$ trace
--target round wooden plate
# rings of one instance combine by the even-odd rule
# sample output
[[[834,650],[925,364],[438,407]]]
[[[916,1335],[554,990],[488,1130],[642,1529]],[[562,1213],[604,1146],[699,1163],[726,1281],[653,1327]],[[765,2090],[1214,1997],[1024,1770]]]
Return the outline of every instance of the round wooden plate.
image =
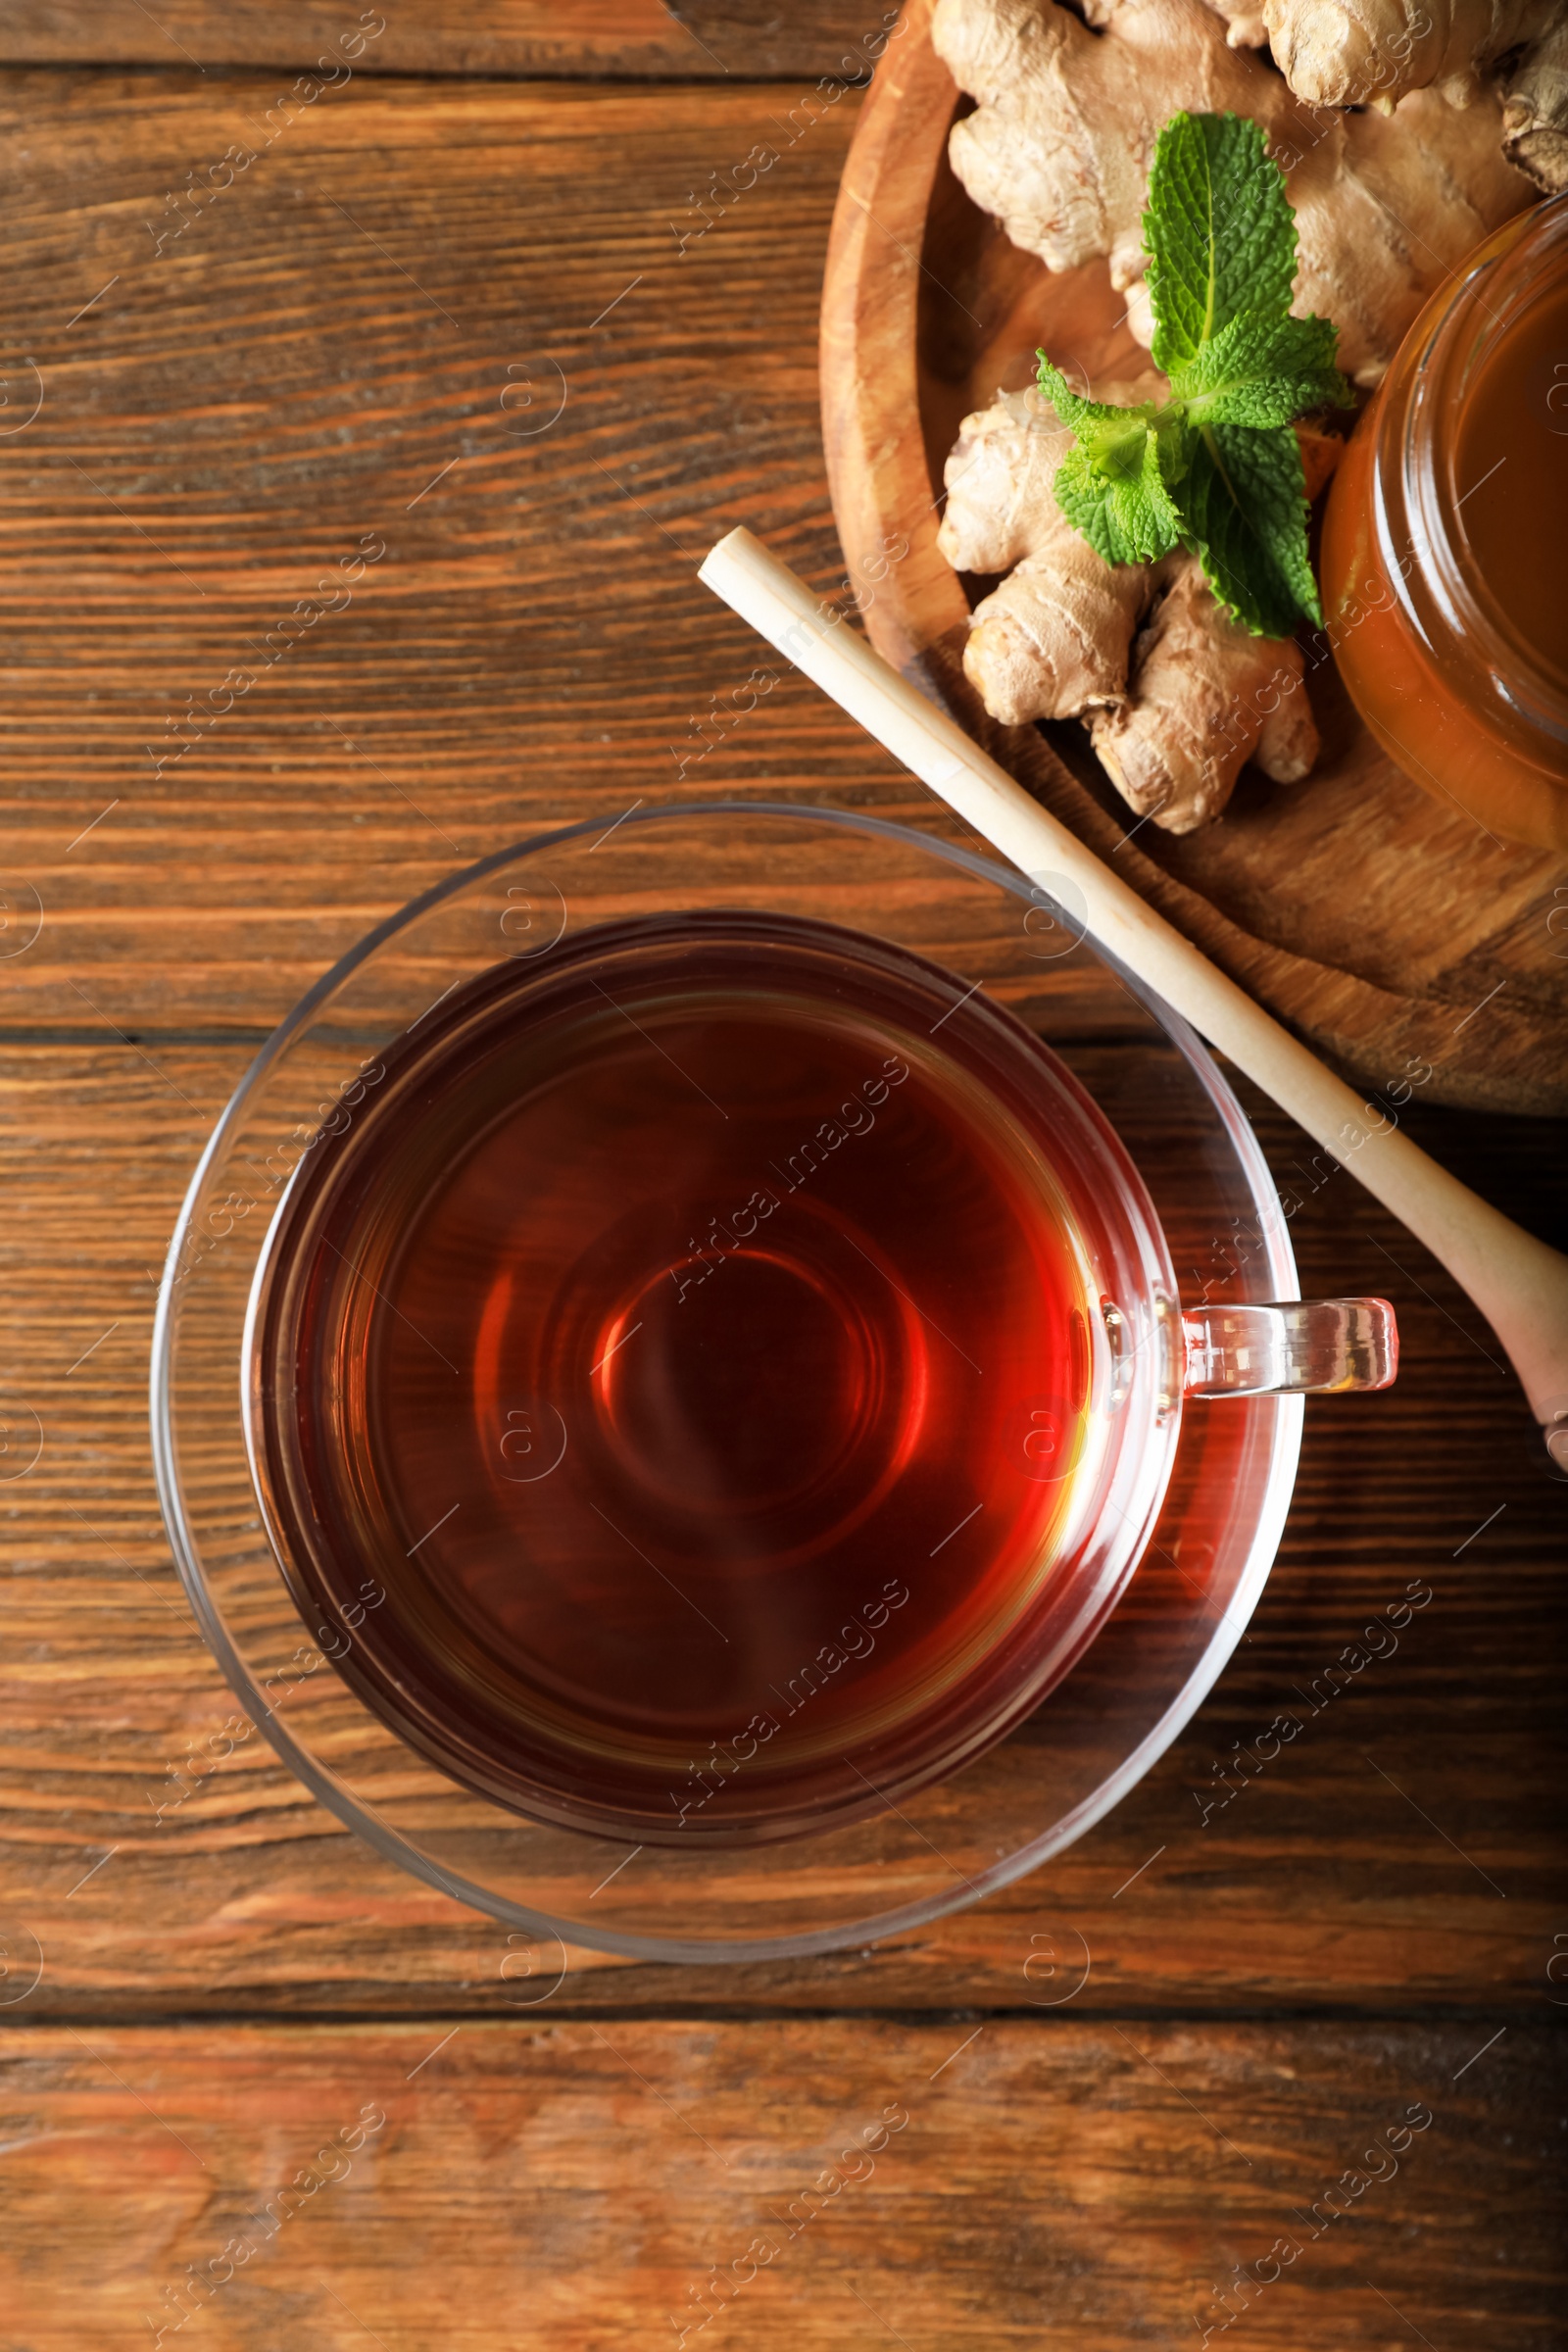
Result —
[[[969,608],[994,583],[956,575],[936,550],[943,468],[963,416],[1032,378],[1036,346],[1108,378],[1139,358],[1103,263],[1058,276],[1013,246],[957,185],[947,160],[948,130],[964,101],[929,42],[932,0],[912,0],[870,88],[847,164],[829,249],[821,318],[824,433],[835,515],[856,595],[874,645],[953,713],[1058,816],[1274,1012],[1372,1088],[1396,1084],[1412,1064],[1431,1066],[1424,1099],[1511,1111],[1568,1112],[1568,863],[1553,855],[1503,842],[1405,779],[1373,746],[1328,663],[1314,673],[1310,691],[1325,749],[1305,784],[1275,787],[1250,766],[1217,824],[1180,839],[1133,821],[1075,722],[1005,730],[988,718],[960,670]]]

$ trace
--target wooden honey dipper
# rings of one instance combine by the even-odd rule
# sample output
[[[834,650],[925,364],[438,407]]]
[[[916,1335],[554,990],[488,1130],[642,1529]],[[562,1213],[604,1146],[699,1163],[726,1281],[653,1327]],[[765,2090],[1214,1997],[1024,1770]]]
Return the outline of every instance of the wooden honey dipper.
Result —
[[[825,612],[813,593],[750,532],[738,527],[713,547],[699,572],[704,582],[1023,873],[1066,878],[1082,896],[1085,932],[1142,979],[1327,1150],[1340,1155],[1348,1134],[1360,1134],[1350,1172],[1425,1245],[1492,1324],[1521,1382],[1555,1464],[1568,1471],[1568,1258],[1529,1234],[1446,1171],[1397,1128],[1366,1130],[1362,1099],[1133,890],[863,640]]]

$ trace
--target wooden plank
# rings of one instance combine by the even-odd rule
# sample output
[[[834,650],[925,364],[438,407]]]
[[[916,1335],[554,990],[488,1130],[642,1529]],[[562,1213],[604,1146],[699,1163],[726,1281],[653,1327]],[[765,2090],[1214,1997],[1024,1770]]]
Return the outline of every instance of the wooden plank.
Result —
[[[1284,2352],[1372,2352],[1422,2339],[1453,2352],[1524,2352],[1555,2341],[1558,2199],[1550,2175],[1562,2042],[1539,2020],[1500,2029],[1490,2015],[1434,2026],[1188,2025],[1080,2020],[701,2024],[528,2020],[351,2029],[240,2026],[14,2032],[5,2054],[7,2233],[0,2257],[8,2325],[31,2352],[77,2352],[84,2342],[171,2341],[181,2325],[217,2352],[297,2341],[339,2352],[443,2343],[470,2352],[576,2352],[709,2338],[760,2348],[902,2343],[918,2352],[1062,2342],[1120,2348],[1203,2340],[1229,2324]]]
[[[576,2002],[1018,2008],[1062,1987],[1081,1936],[1093,1961],[1075,2007],[1486,2005],[1513,2018],[1540,2010],[1560,1919],[1562,1691],[1560,1491],[1534,1472],[1524,1403],[1488,1358],[1489,1336],[1448,1282],[1342,1171],[1305,1200],[1292,1227],[1307,1292],[1383,1290],[1396,1300],[1405,1339],[1400,1383],[1383,1397],[1315,1400],[1285,1547],[1250,1635],[1202,1711],[1139,1790],[1057,1863],[982,1906],[872,1951],[778,1968],[629,1969],[580,1955],[562,1994]],[[144,1030],[133,1042],[10,1044],[0,1064],[10,1400],[37,1412],[44,1447],[34,1469],[1,1489],[8,1572],[0,1586],[0,1918],[42,1945],[43,1974],[25,2011],[79,2017],[211,2008],[495,2011],[509,2004],[506,1932],[383,1865],[318,1809],[256,1737],[160,1819],[175,1772],[232,1714],[232,1703],[184,1605],[158,1518],[146,1436],[144,1386],[154,1277],[191,1163],[250,1049]],[[1443,1113],[1423,1133],[1465,1172],[1478,1154],[1501,1205],[1539,1224],[1559,1204],[1561,1132],[1520,1121],[1498,1151],[1497,1123]],[[1434,1593],[1399,1642],[1332,1703],[1309,1696],[1327,1667],[1414,1579]],[[1222,1802],[1220,1770],[1285,1708],[1304,1727],[1274,1762]],[[1259,1128],[1281,1180],[1312,1158],[1300,1136],[1252,1097]],[[1086,1077],[1108,1084],[1117,1049],[1088,1044],[1079,1059]]]
[[[829,588],[840,576],[819,453],[814,347],[821,256],[855,100],[800,113],[767,88],[629,89],[357,81],[281,123],[270,148],[198,216],[164,204],[187,167],[264,137],[270,80],[0,75],[0,133],[20,159],[5,236],[9,412],[28,421],[0,440],[0,817],[19,912],[42,904],[42,938],[3,964],[7,1019],[81,1023],[80,989],[116,1022],[271,1022],[370,915],[539,821],[622,811],[635,798],[754,785],[861,793],[893,767],[798,680],[781,682],[778,719],[742,725],[707,762],[696,721],[744,686],[760,649],[693,576],[708,544],[744,515]],[[703,232],[688,194],[770,141],[778,159]],[[350,581],[363,540],[387,552]]]
[[[545,0],[391,0],[368,9],[344,0],[165,0],[152,15],[129,0],[14,0],[0,24],[0,63],[280,68],[302,73],[345,59],[356,73],[539,75],[608,75],[654,78],[804,77],[865,72],[890,6],[877,0],[796,0],[787,13],[758,0],[690,0],[678,8],[658,0],[574,0],[568,9]]]

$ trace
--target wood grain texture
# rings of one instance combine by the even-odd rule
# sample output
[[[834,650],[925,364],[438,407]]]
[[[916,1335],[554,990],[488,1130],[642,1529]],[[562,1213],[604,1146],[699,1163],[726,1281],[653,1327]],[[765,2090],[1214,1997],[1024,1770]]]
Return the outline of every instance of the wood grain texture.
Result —
[[[687,0],[678,8],[658,0],[397,0],[365,8],[349,0],[165,0],[150,13],[131,0],[13,0],[0,21],[0,63],[234,67],[274,67],[303,73],[346,55],[357,74],[611,75],[621,78],[808,77],[865,70],[844,61],[879,29],[888,8],[871,0],[796,0],[786,12],[761,0]],[[361,50],[352,41],[360,30],[368,36]]]
[[[930,0],[916,0],[867,101],[844,178],[823,295],[824,420],[835,508],[852,575],[886,583],[865,617],[877,649],[918,680],[1080,836],[1268,1006],[1359,1078],[1372,1083],[1411,1053],[1435,1061],[1440,1099],[1510,1110],[1568,1110],[1568,977],[1549,919],[1568,894],[1568,866],[1560,857],[1498,840],[1450,799],[1415,787],[1371,743],[1329,663],[1313,671],[1311,691],[1325,750],[1303,786],[1274,787],[1250,767],[1218,823],[1182,838],[1131,820],[1076,722],[1004,730],[988,718],[960,667],[970,607],[994,582],[956,575],[936,549],[942,472],[963,416],[1030,380],[1040,345],[1102,382],[1145,364],[1102,264],[1055,277],[972,204],[949,170],[945,144],[959,95],[929,42]],[[881,552],[892,544],[910,552],[889,571]]]
[[[0,1248],[7,1331],[0,1425],[0,2060],[5,2066],[0,2340],[36,2352],[157,2339],[267,2352],[281,2344],[484,2352],[674,2342],[702,2288],[892,2100],[909,2125],[703,2332],[708,2345],[1174,2343],[1412,2100],[1436,2114],[1398,2173],[1308,2246],[1232,2340],[1361,2352],[1407,2342],[1532,2352],[1551,2336],[1554,1939],[1568,1930],[1561,1838],[1561,1495],[1532,1466],[1526,1411],[1462,1298],[1366,1200],[1250,1097],[1273,1165],[1304,1194],[1293,1229],[1306,1288],[1386,1291],[1401,1313],[1405,1369],[1388,1396],[1314,1403],[1292,1525],[1254,1625],[1207,1706],[1135,1795],[1056,1864],[989,1904],[878,1949],[782,1969],[630,1969],[582,1953],[522,1976],[501,1930],[384,1866],[316,1808],[254,1737],[170,1809],[171,1778],[233,1710],[179,1592],[153,1496],[144,1398],[154,1271],[208,1127],[266,1031],[338,950],[438,874],[535,826],[660,800],[766,790],[956,828],[796,678],[717,729],[759,650],[692,577],[710,539],[746,519],[827,591],[843,579],[816,431],[816,294],[854,98],[814,113],[781,89],[355,82],[272,123],[272,74],[172,73],[0,75],[0,141],[9,166],[1,423],[42,411],[0,442]],[[1560,1128],[1439,1113],[1414,1132],[1512,1213],[1547,1232],[1562,1215]],[[1415,1578],[1434,1591],[1406,1636],[1204,1824],[1216,1772]],[[388,551],[189,755],[154,772],[167,715],[220,680],[366,532]],[[324,2183],[220,2294],[169,2300],[302,2171]],[[247,138],[258,160],[155,253],[167,193]],[[767,141],[778,159],[698,228],[688,198]],[[334,2186],[317,2155],[370,2103],[388,2117]],[[1085,1001],[1082,1054],[1114,1057],[1116,1022]]]
[[[836,550],[821,472],[814,364],[819,257],[856,99],[788,115],[778,91],[355,82],[278,127],[272,146],[154,254],[176,164],[261,143],[270,81],[229,79],[218,99],[194,77],[15,74],[0,80],[0,139],[22,157],[10,215],[6,325],[9,399],[25,419],[41,372],[43,408],[0,445],[0,636],[6,684],[0,803],[19,941],[31,908],[44,917],[35,946],[0,963],[8,1020],[270,1024],[368,921],[450,868],[543,822],[623,809],[640,797],[736,787],[886,792],[892,766],[793,680],[714,751],[697,725],[744,686],[760,649],[694,577],[710,543],[745,514],[827,583]],[[736,164],[767,140],[778,159],[705,230],[686,199],[709,161]],[[295,613],[330,572],[335,609],[305,624]],[[387,553],[347,586],[363,539]]]
[[[1545,2099],[1562,2086],[1561,2040],[1541,2027],[1469,2020],[1440,2028],[1130,2025],[1085,2019],[694,2025],[540,2019],[446,2027],[37,2030],[13,2035],[5,2060],[3,2171],[12,2222],[0,2260],[9,2328],[34,2352],[155,2339],[159,2326],[226,2352],[286,2342],[355,2352],[365,2344],[618,2352],[627,2344],[910,2345],[912,2352],[1093,2342],[1099,2352],[1200,2339],[1204,2326],[1290,2352],[1379,2352],[1423,2338],[1452,2352],[1522,2352],[1559,2340],[1550,2283],[1557,2254]]]

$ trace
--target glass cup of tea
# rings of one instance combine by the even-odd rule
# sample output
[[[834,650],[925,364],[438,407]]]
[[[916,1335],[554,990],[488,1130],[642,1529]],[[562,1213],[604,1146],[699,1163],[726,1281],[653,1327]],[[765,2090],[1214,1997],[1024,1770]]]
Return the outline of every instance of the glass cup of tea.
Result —
[[[1172,1254],[1246,1122],[1226,1103],[1220,1153],[1173,1067],[1207,1060],[1165,1012],[1128,1133],[1030,1012],[1093,975],[1148,1024],[1149,1000],[1082,942],[1069,894],[873,820],[757,806],[636,813],[600,849],[579,827],[486,862],[382,926],[286,1020],[219,1127],[170,1256],[155,1365],[155,1434],[175,1549],[220,1657],[289,1762],[355,1826],[388,1843],[366,1793],[387,1752],[424,1762],[452,1841],[486,1854],[462,1889],[509,1919],[541,1912],[492,1884],[496,1840],[523,1839],[548,1878],[648,1854],[724,1926],[752,1847],[843,1859],[917,1816],[923,1791],[985,1805],[984,1764],[1091,1660],[1173,1506],[1257,1540],[1281,1501],[1243,1469],[1244,1438],[1304,1391],[1386,1387],[1397,1356],[1393,1312],[1382,1299],[1298,1300],[1279,1215],[1255,1248],[1285,1281],[1180,1285]],[[271,1585],[252,1545],[222,1606],[211,1506],[178,1458],[212,1350],[227,1357],[221,1478],[245,1472]],[[1191,1628],[1148,1671],[1134,1710],[1184,1700],[1197,1679]],[[1008,959],[1027,987],[988,984],[976,882],[987,906],[1010,899]],[[284,1602],[307,1635],[292,1674],[258,1675]],[[595,1936],[583,1890],[542,1915],[585,1942]],[[865,929],[867,851],[880,851],[891,902]],[[1236,1488],[1205,1498],[1176,1475],[1184,1451]],[[382,1761],[346,1788],[340,1758],[368,1734]],[[669,860],[684,850],[699,870],[671,889]]]

